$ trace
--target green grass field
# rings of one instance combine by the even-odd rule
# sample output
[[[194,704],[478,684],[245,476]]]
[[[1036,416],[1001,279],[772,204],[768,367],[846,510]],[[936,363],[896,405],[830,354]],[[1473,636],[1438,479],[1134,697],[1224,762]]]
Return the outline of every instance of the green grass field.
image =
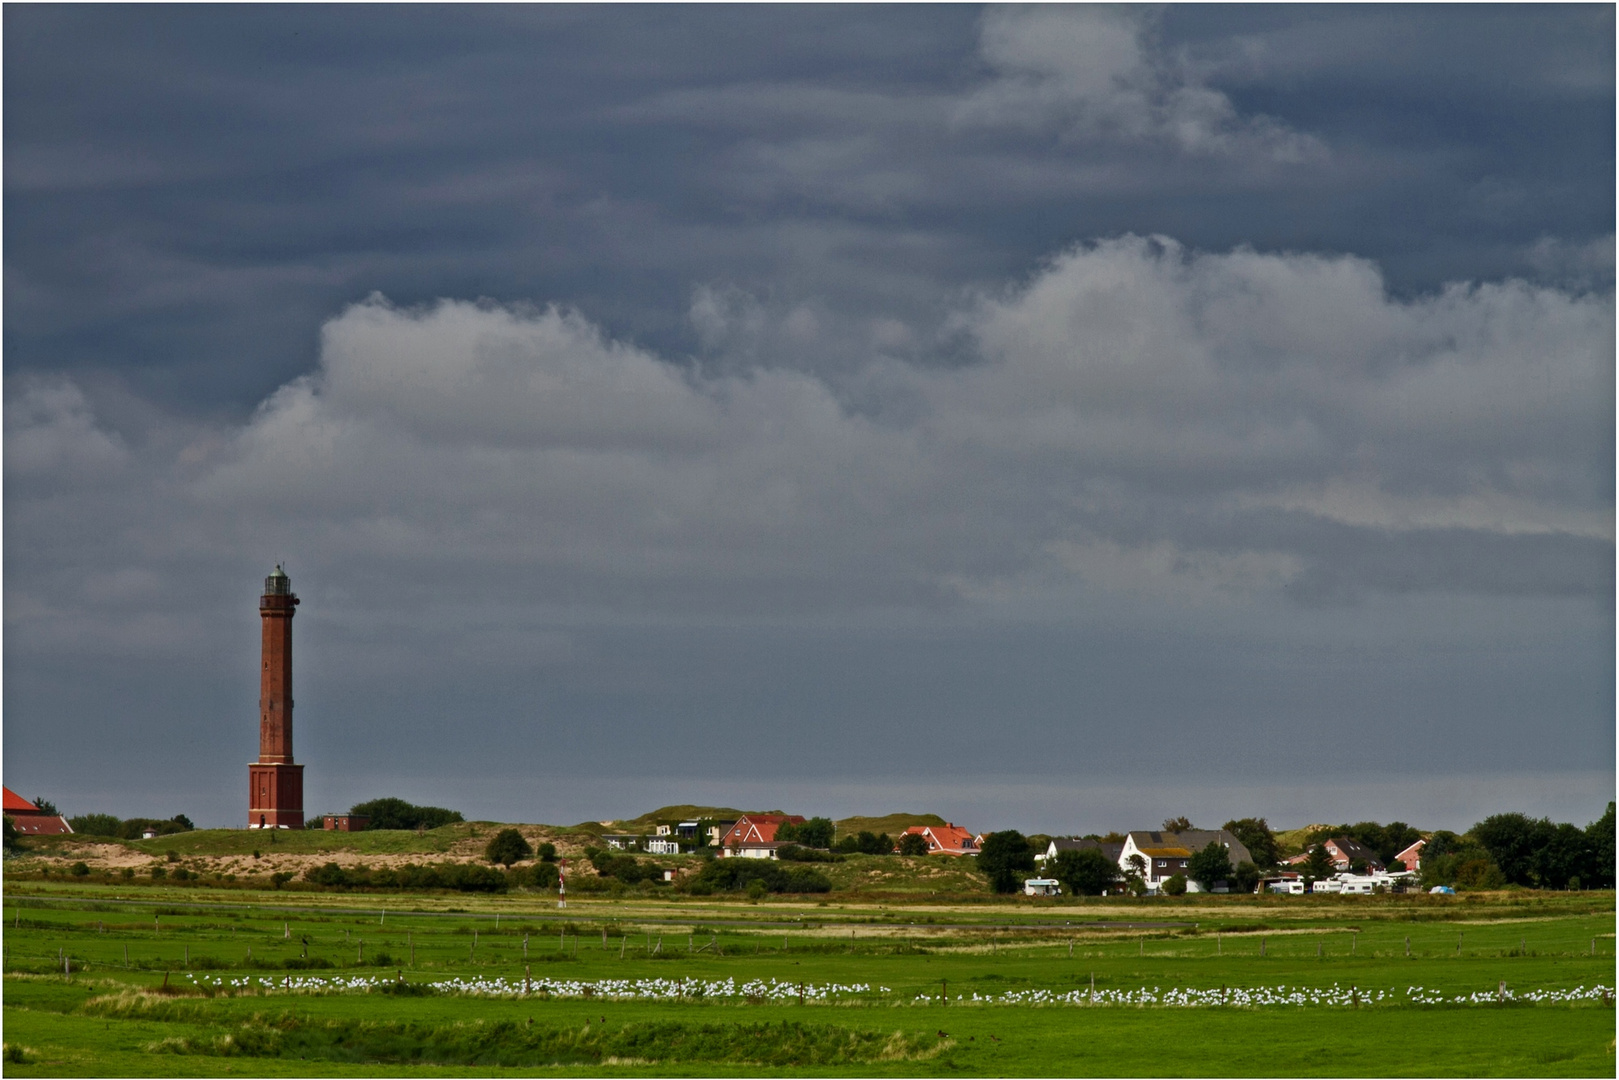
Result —
[[[1188,898],[1180,901],[864,901],[844,895],[751,903],[675,896],[574,899],[563,913],[549,896],[390,895],[74,884],[8,881],[4,903],[6,1075],[461,1075],[491,1071],[603,1074],[1046,1075],[1614,1075],[1614,895],[1505,893],[1439,897]],[[1330,1004],[1254,1003],[1257,991],[1276,999],[1284,986]],[[1601,984],[1607,997],[1533,1001]],[[1478,994],[1477,1003],[1416,1004],[1410,987],[1428,1001]],[[507,996],[455,991],[479,980]],[[1201,1006],[1168,1003],[1188,991],[1204,992]]]

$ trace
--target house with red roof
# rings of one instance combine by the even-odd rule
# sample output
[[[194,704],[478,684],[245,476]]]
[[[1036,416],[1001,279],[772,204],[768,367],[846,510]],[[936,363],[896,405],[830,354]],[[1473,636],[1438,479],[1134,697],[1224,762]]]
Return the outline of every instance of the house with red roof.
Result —
[[[806,820],[801,815],[747,814],[741,816],[725,833],[718,844],[721,857],[735,857],[775,859],[777,847],[776,834],[783,823],[801,824]]]
[[[3,809],[6,816],[11,818],[18,832],[24,835],[52,835],[69,834],[73,831],[64,818],[59,815],[47,813],[32,802],[18,795],[7,787],[0,786],[3,796]]]
[[[949,823],[939,826],[914,825],[908,828],[900,836],[914,834],[922,836],[928,844],[928,854],[965,855],[977,855],[979,850],[979,839],[969,830]]]

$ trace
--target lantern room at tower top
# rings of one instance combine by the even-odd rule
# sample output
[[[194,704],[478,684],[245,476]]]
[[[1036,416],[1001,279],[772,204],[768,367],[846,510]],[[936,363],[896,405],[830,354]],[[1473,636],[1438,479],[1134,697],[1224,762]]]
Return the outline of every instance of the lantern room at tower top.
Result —
[[[257,761],[250,763],[249,828],[303,828],[303,767],[293,761],[292,622],[299,599],[292,591],[290,580],[279,564],[265,582],[259,605],[262,634],[261,658],[260,747]]]

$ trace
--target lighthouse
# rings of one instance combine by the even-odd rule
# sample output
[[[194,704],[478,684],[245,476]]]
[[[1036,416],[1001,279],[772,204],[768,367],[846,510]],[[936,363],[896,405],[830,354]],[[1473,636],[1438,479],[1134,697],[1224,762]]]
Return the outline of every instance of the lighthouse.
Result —
[[[299,600],[280,564],[266,580],[259,604],[262,631],[260,717],[260,747],[257,761],[250,763],[249,828],[303,828],[303,767],[293,761],[292,622]]]

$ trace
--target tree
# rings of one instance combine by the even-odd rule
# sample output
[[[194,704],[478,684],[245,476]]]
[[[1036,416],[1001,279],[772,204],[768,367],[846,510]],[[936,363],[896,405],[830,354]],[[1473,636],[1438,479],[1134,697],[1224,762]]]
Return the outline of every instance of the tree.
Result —
[[[8,815],[3,816],[3,840],[4,850],[10,851],[20,848],[20,835],[12,818]]]
[[[54,803],[41,797],[37,797],[33,800],[35,806],[44,813],[50,815],[57,815],[60,813]]]
[[[516,828],[505,828],[496,833],[486,845],[485,856],[488,861],[509,867],[517,862],[530,857],[533,853],[531,846]]]
[[[1124,879],[1127,890],[1133,895],[1141,896],[1147,891],[1145,880],[1148,867],[1146,859],[1139,854],[1132,854],[1125,859]]]
[[[1556,828],[1546,819],[1531,819],[1525,814],[1513,812],[1490,816],[1472,828],[1469,833],[1486,851],[1509,883],[1524,885],[1537,884],[1535,872],[1538,854],[1551,842]]]
[[[985,839],[977,859],[978,869],[984,873],[996,893],[1014,893],[1021,887],[1021,875],[1031,873],[1035,870],[1034,852],[1026,837],[1018,831],[1008,830],[989,834]]]
[[[1589,879],[1583,874],[1581,883],[1583,887],[1613,888],[1615,878],[1616,832],[1615,803],[1610,801],[1603,816],[1588,826],[1585,831],[1589,857]]]
[[[1240,862],[1233,868],[1231,881],[1233,891],[1241,893],[1250,894],[1256,890],[1262,875],[1254,863],[1245,860]]]
[[[1221,827],[1237,838],[1249,851],[1256,867],[1267,867],[1276,865],[1279,853],[1278,842],[1264,817],[1229,820]]]
[[[866,829],[856,834],[843,836],[832,849],[845,854],[887,855],[892,853],[895,845],[892,839],[886,834],[875,834]]]
[[[1187,880],[1185,876],[1178,873],[1164,880],[1160,888],[1165,895],[1172,896],[1183,896],[1187,891]]]
[[[548,863],[556,861],[557,851],[555,845],[549,842],[543,842],[537,846],[536,851],[537,858],[542,862]]]
[[[1461,836],[1446,830],[1440,830],[1431,835],[1423,850],[1421,878],[1425,886],[1447,885],[1480,886],[1493,881],[1504,881],[1486,849],[1471,836]]]
[[[1167,819],[1162,823],[1162,830],[1166,832],[1177,833],[1193,830],[1195,827],[1189,819],[1183,816]]]
[[[1330,877],[1334,870],[1334,863],[1324,845],[1318,843],[1310,850],[1308,858],[1304,865],[1304,877],[1306,888],[1314,881]]]
[[[1046,869],[1048,875],[1058,880],[1071,895],[1095,896],[1102,895],[1110,887],[1121,881],[1122,875],[1118,865],[1096,848],[1060,851],[1048,863]]]
[[[118,837],[122,822],[115,815],[96,813],[77,816],[69,819],[69,824],[75,833],[92,836]]]
[[[1206,891],[1212,891],[1216,883],[1226,881],[1232,876],[1232,867],[1229,857],[1229,853],[1225,846],[1217,841],[1212,841],[1201,850],[1193,854],[1188,861],[1188,877],[1195,881]]]
[[[1590,847],[1584,831],[1569,823],[1555,825],[1533,859],[1533,873],[1538,886],[1560,889],[1567,888],[1572,880],[1578,880],[1583,884],[1586,877],[1591,875]]]
[[[927,856],[929,848],[926,838],[921,833],[907,833],[901,836],[898,846],[898,854],[908,856]]]
[[[180,826],[181,830],[186,831],[192,831],[195,827],[190,818],[182,813],[173,816],[170,820]]]

